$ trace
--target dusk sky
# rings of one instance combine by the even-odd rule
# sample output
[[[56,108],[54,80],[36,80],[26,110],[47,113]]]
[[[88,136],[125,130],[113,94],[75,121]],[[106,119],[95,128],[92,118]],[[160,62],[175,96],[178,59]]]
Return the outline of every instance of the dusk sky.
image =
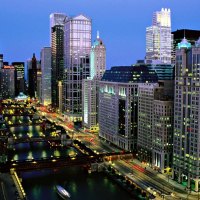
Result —
[[[26,62],[27,59],[32,57],[34,51],[39,60],[41,47],[50,46],[49,23],[49,15],[54,12],[60,12],[65,13],[69,16],[75,16],[79,14],[84,14],[92,19],[92,42],[95,38],[97,29],[100,31],[100,36],[106,45],[107,51],[107,68],[116,65],[129,65],[135,63],[137,59],[143,59],[145,55],[145,31],[146,27],[151,25],[152,21],[152,15],[154,11],[158,11],[162,8],[170,8],[172,13],[172,30],[183,29],[193,29],[200,30],[200,14],[199,10],[200,6],[200,0],[0,0],[0,53],[4,53],[4,61],[21,61]]]

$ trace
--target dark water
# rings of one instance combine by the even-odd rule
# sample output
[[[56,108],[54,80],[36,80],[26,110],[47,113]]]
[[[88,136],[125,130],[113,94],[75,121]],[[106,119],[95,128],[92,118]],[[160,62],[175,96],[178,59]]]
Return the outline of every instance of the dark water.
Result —
[[[56,185],[60,185],[66,189],[71,195],[71,200],[129,200],[133,199],[130,195],[115,183],[110,180],[102,173],[95,173],[88,174],[83,168],[78,167],[74,167],[70,168],[66,168],[65,170],[51,171],[26,172],[20,175],[23,179],[22,184],[23,185],[29,200],[62,200],[56,192],[55,187]]]
[[[56,185],[60,185],[66,189],[71,195],[71,200],[129,200],[133,199],[130,195],[119,186],[115,183],[109,179],[102,173],[96,173],[88,174],[86,170],[80,167],[72,167],[61,170],[50,170],[30,172],[24,172],[18,175],[23,179],[22,184],[24,188],[29,200],[57,200],[61,199],[56,192],[55,187]],[[40,158],[78,154],[79,152],[72,147],[68,148],[58,148],[52,147],[47,143],[35,143],[31,144],[26,143],[22,144],[15,145],[15,150],[10,153],[9,158],[10,160],[14,160],[35,159]],[[40,126],[30,126],[28,127],[23,127],[11,128],[11,132],[18,137],[26,137],[39,136],[43,133]],[[26,117],[20,118],[13,117],[10,121],[15,121],[20,119],[21,121],[25,121],[28,119]]]

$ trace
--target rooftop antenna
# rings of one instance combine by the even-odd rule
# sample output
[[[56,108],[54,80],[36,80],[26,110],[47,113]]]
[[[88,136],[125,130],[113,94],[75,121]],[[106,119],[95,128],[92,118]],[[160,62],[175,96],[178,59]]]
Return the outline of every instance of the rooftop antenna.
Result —
[[[97,31],[97,39],[99,39],[99,31]]]

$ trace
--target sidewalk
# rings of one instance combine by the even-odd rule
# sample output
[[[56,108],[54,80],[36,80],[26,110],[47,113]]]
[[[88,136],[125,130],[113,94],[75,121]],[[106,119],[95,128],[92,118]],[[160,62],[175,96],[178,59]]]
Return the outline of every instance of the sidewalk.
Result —
[[[6,173],[0,173],[0,182],[6,187],[4,187],[0,189],[4,191],[2,191],[4,194],[2,200],[14,200],[19,199],[18,197],[17,190],[10,174]],[[0,197],[1,199],[1,195]]]
[[[170,178],[169,178],[165,175],[155,170],[154,170],[150,167],[143,164],[138,160],[137,159],[133,159],[131,162],[138,165],[143,168],[145,167],[147,171],[148,171],[155,175],[166,182],[168,184],[169,184],[175,188],[176,188],[183,191],[183,192],[187,191],[185,190],[185,186],[182,186],[184,185],[178,183]],[[197,192],[191,191],[191,193],[189,194],[196,196],[199,194]]]

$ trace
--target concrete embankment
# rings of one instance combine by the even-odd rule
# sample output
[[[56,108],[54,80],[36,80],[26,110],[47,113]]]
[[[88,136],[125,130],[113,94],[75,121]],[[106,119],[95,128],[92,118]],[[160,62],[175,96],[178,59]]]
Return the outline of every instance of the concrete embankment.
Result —
[[[6,173],[0,173],[0,199],[3,200],[19,200],[21,199],[18,193],[18,191],[16,187],[13,179],[11,175],[12,174]]]
[[[18,198],[18,199],[22,200],[26,200],[27,199],[26,194],[21,183],[21,181],[20,181],[18,176],[15,170],[13,169],[11,169],[10,172],[11,176],[17,190]]]

